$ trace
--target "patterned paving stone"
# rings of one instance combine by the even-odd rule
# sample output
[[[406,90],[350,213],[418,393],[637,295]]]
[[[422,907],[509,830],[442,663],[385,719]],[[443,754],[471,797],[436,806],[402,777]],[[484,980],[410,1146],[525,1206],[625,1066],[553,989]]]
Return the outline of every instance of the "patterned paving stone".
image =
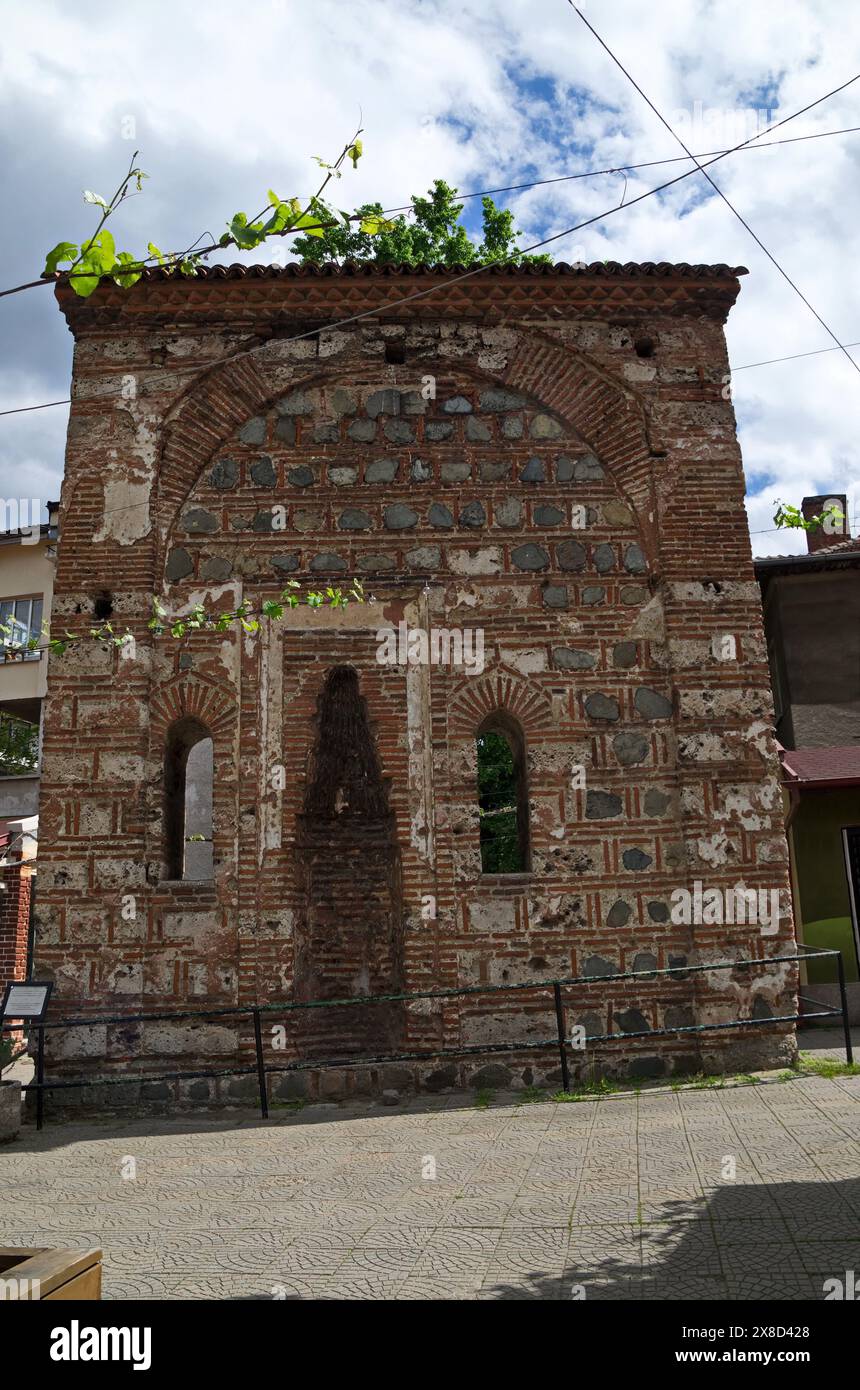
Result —
[[[682,1092],[661,1091],[578,1105],[499,1103],[481,1111],[461,1095],[414,1099],[394,1111],[363,1103],[316,1106],[263,1123],[258,1116],[57,1125],[0,1149],[0,1242],[16,1245],[100,1245],[105,1255],[105,1298],[256,1300],[580,1301],[605,1300],[821,1299],[824,1280],[860,1267],[860,1078],[813,1078],[788,1084]],[[722,1176],[726,1155],[736,1161],[735,1179]],[[124,1175],[131,1158],[137,1176]]]
[[[411,1275],[401,1286],[397,1296],[399,1300],[432,1301],[447,1300],[465,1301],[476,1300],[481,1287],[480,1282],[464,1281],[453,1277],[435,1278],[429,1275]]]

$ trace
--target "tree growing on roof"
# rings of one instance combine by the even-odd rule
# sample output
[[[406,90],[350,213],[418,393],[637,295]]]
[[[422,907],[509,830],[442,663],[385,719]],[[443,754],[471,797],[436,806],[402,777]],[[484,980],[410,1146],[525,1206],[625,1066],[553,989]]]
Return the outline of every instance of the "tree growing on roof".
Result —
[[[474,266],[499,262],[551,264],[550,255],[525,255],[516,245],[521,233],[515,228],[513,214],[496,206],[491,197],[482,198],[482,236],[479,242],[473,241],[460,219],[465,204],[456,201],[457,190],[438,178],[425,197],[413,196],[411,212],[387,219],[380,203],[362,205],[349,221],[325,228],[321,236],[297,235],[291,248],[304,264],[342,263],[348,261],[411,265]]]

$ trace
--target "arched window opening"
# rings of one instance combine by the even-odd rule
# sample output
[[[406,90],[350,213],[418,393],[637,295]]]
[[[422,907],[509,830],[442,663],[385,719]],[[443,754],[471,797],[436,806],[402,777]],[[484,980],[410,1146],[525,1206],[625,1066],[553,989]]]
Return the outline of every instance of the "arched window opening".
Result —
[[[168,880],[210,881],[213,876],[213,742],[208,730],[199,720],[187,716],[173,724],[168,734],[165,759],[164,795],[165,865]]]
[[[525,749],[522,733],[515,720],[499,712],[484,722],[477,735],[478,797],[480,828],[481,871],[486,874],[506,874],[527,872],[529,868],[529,836]]]

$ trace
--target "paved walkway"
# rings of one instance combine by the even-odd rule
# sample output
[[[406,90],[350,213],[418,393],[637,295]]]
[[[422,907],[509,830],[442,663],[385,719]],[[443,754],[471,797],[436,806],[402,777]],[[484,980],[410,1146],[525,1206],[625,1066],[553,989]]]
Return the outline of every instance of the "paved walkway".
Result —
[[[30,1128],[0,1152],[0,1244],[101,1245],[105,1255],[105,1298],[569,1299],[592,1298],[821,1299],[824,1279],[860,1269],[860,1080],[859,1076],[673,1092],[669,1089],[581,1103],[495,1103],[481,1110],[467,1097],[420,1098],[394,1109],[377,1104],[310,1106],[295,1114],[276,1111],[268,1124],[255,1117],[52,1125],[38,1135]]]

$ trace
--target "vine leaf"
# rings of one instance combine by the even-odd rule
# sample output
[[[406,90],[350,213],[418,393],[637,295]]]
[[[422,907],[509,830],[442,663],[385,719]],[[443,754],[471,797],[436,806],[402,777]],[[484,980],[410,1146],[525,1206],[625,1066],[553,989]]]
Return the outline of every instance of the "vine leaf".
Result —
[[[142,273],[140,269],[130,270],[124,273],[120,271],[119,266],[128,266],[137,267],[139,263],[131,253],[123,251],[117,254],[117,262],[112,271],[112,277],[117,285],[123,288],[129,288],[140,279]]]
[[[60,241],[47,256],[43,274],[52,275],[56,273],[59,263],[67,261],[72,264],[78,254],[78,246],[68,241]]]

